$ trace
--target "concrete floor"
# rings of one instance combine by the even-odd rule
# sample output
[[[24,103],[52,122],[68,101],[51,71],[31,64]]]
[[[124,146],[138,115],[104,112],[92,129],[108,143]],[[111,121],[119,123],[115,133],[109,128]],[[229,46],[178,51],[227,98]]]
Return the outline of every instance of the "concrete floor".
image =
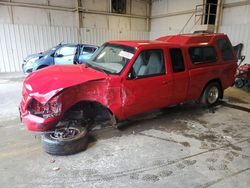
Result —
[[[20,98],[22,76],[2,74],[0,78],[0,130],[1,134],[0,141],[0,187],[165,187],[193,187],[197,188],[214,187],[233,187],[250,187],[250,93],[233,88],[226,90],[224,101],[213,110],[203,108],[196,104],[191,103],[169,108],[144,115],[125,125],[118,130],[110,127],[94,130],[91,136],[91,143],[86,151],[70,156],[52,156],[43,152],[40,143],[40,134],[28,132],[19,121],[17,109]]]

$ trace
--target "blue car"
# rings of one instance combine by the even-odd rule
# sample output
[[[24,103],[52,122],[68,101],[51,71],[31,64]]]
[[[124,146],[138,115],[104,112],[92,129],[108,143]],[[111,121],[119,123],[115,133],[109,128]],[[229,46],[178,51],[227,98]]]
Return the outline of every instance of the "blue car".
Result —
[[[39,53],[30,55],[26,57],[23,61],[22,66],[23,72],[26,74],[30,73],[47,66],[59,64],[85,64],[97,50],[98,46],[83,44],[60,44],[44,52]]]

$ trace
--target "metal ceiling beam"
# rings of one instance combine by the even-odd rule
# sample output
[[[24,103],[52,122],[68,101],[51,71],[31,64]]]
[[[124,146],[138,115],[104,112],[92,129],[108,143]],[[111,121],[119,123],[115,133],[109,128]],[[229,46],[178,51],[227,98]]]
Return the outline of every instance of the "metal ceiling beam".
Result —
[[[121,17],[136,18],[146,19],[149,17],[141,15],[125,14],[121,14],[108,12],[102,11],[91,10],[87,10],[83,7],[79,7],[79,11],[83,13],[96,14],[102,15],[117,16]]]
[[[75,12],[77,11],[83,13],[96,14],[103,15],[116,16],[132,18],[148,19],[150,17],[148,16],[139,15],[127,14],[120,14],[108,12],[102,11],[90,10],[86,10],[84,7],[70,8],[58,6],[44,5],[33,4],[27,3],[7,2],[1,2],[0,0],[0,5],[9,6],[25,7],[34,8],[46,9],[53,10],[58,10],[62,11]]]
[[[71,8],[56,6],[46,5],[42,5],[34,4],[26,3],[10,2],[0,2],[0,5],[9,6],[27,7],[32,8],[38,8],[43,9],[58,10],[62,11],[75,12],[76,10],[76,8]]]
[[[166,14],[162,14],[149,17],[152,19],[161,18],[175,16],[187,14],[191,14],[195,12],[195,9],[190,10],[180,11],[168,13]]]
[[[228,8],[240,6],[250,5],[250,0],[247,0],[243,1],[235,2],[231,3],[227,3],[223,5],[223,8]]]

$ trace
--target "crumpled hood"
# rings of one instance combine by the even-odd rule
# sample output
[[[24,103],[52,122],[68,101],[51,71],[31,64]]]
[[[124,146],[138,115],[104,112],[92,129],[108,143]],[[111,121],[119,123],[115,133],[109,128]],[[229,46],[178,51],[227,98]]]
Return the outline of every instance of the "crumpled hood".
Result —
[[[84,65],[53,65],[55,66],[50,66],[39,70],[35,72],[28,75],[24,81],[24,87],[23,85],[25,91],[29,96],[34,98],[41,103],[45,103],[52,97],[57,93],[61,91],[66,88],[91,81],[93,81],[105,79],[106,75],[103,73],[88,67],[87,69]]]

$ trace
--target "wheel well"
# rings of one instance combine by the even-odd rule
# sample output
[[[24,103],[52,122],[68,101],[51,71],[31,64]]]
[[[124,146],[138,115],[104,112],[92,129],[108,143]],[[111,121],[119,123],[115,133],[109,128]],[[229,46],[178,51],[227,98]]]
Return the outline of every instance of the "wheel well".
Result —
[[[74,105],[65,112],[63,116],[63,120],[76,119],[76,120],[85,119],[90,119],[94,121],[95,122],[99,122],[112,121],[112,123],[116,123],[112,111],[100,103],[99,103],[95,101],[80,101]]]
[[[211,80],[204,86],[200,96],[201,97],[204,92],[204,91],[209,84],[214,82],[219,84],[220,88],[220,94],[219,98],[222,99],[223,97],[223,92],[222,85],[220,79],[216,78],[218,79],[213,79]]]

